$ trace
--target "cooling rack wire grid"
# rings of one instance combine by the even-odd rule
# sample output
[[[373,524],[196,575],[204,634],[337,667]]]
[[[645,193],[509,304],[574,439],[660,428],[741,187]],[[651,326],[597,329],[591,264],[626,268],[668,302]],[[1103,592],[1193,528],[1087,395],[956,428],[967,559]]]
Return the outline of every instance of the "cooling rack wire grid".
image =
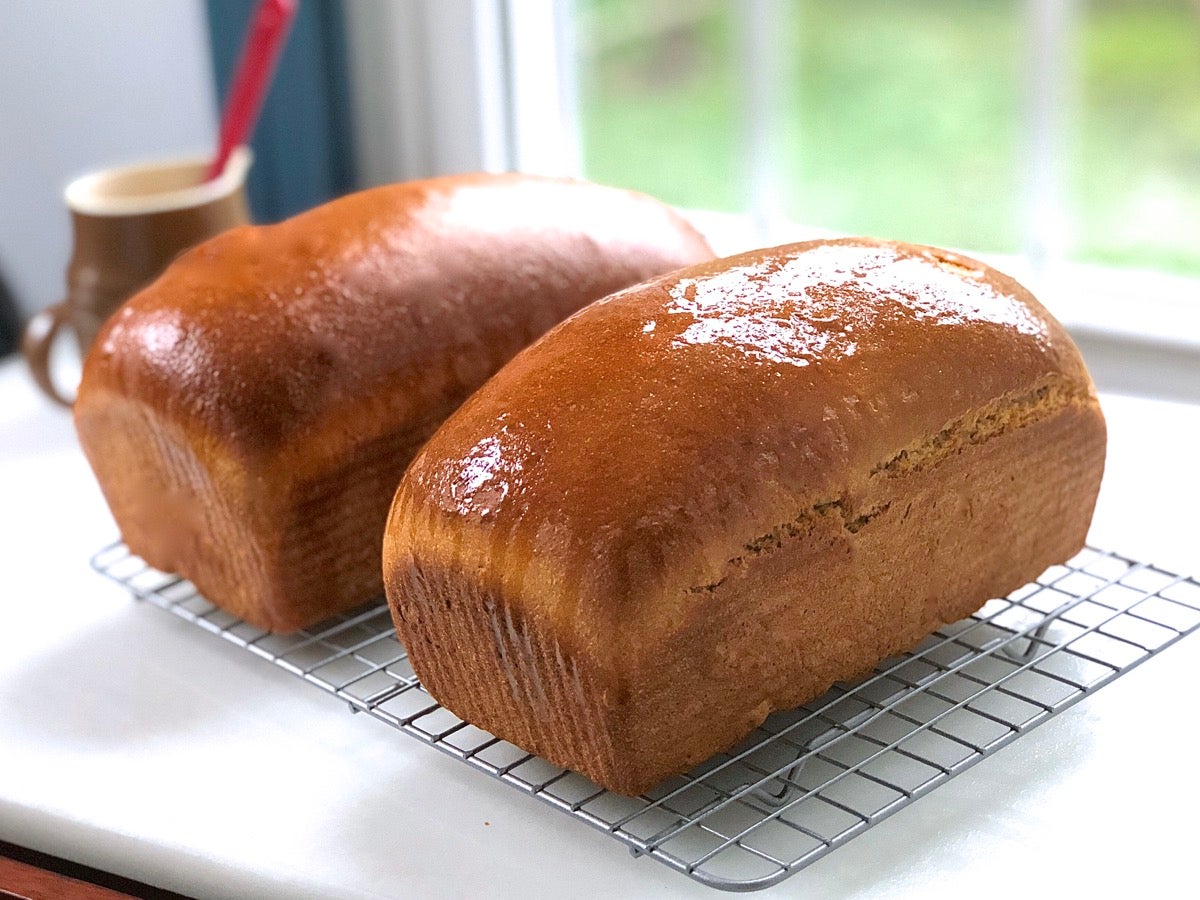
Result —
[[[765,888],[795,873],[1200,627],[1200,581],[1091,547],[1006,598],[991,601],[972,617],[941,629],[909,653],[883,662],[871,675],[852,684],[841,684],[803,708],[773,715],[741,745],[639,797],[629,798],[606,792],[576,773],[562,770],[458,719],[432,699],[419,683],[396,636],[386,604],[378,602],[290,636],[266,633],[211,606],[188,582],[152,569],[117,542],[95,554],[93,568],[147,600],[281,667],[346,702],[353,712],[364,712],[618,840],[638,856],[647,856],[714,888],[743,891]]]

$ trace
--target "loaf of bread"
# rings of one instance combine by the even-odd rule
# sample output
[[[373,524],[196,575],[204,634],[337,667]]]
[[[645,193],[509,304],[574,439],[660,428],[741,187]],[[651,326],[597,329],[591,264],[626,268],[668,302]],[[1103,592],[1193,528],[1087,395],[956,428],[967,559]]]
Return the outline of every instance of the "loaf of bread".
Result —
[[[775,710],[790,709],[859,674],[1078,552],[1085,539],[1105,460],[1105,426],[1090,377],[1070,337],[1030,294],[1013,280],[971,259],[928,247],[851,239],[790,245],[695,266],[610,296],[577,313],[516,357],[444,424],[410,465],[392,506],[384,548],[384,580],[397,627],[419,679],[436,699],[463,719],[617,792],[635,794],[736,744]]]
[[[86,361],[74,414],[80,440],[127,545],[153,566],[187,577],[211,602],[259,627],[288,632],[381,595],[381,542],[389,504],[411,456],[445,417],[519,350],[575,310],[619,288],[713,256],[702,237],[670,209],[649,197],[581,182],[513,175],[434,179],[373,189],[337,200],[275,226],[237,228],[188,252],[109,320]]]

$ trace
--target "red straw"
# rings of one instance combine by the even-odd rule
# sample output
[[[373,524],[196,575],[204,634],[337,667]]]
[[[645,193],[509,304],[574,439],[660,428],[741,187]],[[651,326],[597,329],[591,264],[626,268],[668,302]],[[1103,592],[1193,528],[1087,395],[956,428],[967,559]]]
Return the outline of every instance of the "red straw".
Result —
[[[262,0],[257,9],[245,42],[223,113],[220,131],[218,152],[208,170],[205,181],[212,180],[221,174],[234,148],[245,142],[256,122],[281,49],[296,8],[296,0]]]

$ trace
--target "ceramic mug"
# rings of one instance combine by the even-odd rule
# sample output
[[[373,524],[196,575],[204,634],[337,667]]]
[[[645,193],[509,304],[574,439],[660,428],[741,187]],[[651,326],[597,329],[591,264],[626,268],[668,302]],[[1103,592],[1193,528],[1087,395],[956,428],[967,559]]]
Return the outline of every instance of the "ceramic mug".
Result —
[[[244,187],[251,160],[249,148],[239,147],[231,156],[222,174],[211,182],[202,181],[209,161],[202,159],[149,163],[99,171],[70,182],[63,194],[73,222],[73,251],[67,270],[66,299],[36,314],[24,330],[22,349],[35,381],[50,398],[68,407],[72,402],[55,382],[50,361],[56,338],[65,327],[74,333],[81,355],[85,355],[105,321],[127,298],[154,279],[179,253],[224,230],[250,222]]]

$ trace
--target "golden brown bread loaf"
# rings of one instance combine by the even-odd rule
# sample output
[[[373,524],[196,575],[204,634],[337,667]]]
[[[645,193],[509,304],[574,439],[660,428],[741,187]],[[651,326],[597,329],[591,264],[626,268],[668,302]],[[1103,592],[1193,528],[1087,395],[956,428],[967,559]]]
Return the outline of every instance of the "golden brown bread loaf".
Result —
[[[347,196],[274,226],[237,228],[188,252],[111,319],[87,359],[74,413],[81,442],[128,546],[155,567],[186,576],[210,601],[264,629],[293,630],[381,594],[380,551],[388,506],[411,455],[445,417],[517,351],[572,312],[607,293],[713,255],[704,240],[680,217],[650,197],[581,182],[513,175],[476,175],[394,185]]]
[[[443,425],[409,467],[393,504],[384,546],[385,586],[415,671],[431,694],[460,717],[615,791],[634,794],[737,743],[774,710],[793,708],[1019,586],[1082,548],[1103,469],[1106,429],[1088,373],[1067,333],[1018,283],[978,262],[932,248],[852,239],[791,245],[698,265],[603,299],[568,319],[514,359]]]

